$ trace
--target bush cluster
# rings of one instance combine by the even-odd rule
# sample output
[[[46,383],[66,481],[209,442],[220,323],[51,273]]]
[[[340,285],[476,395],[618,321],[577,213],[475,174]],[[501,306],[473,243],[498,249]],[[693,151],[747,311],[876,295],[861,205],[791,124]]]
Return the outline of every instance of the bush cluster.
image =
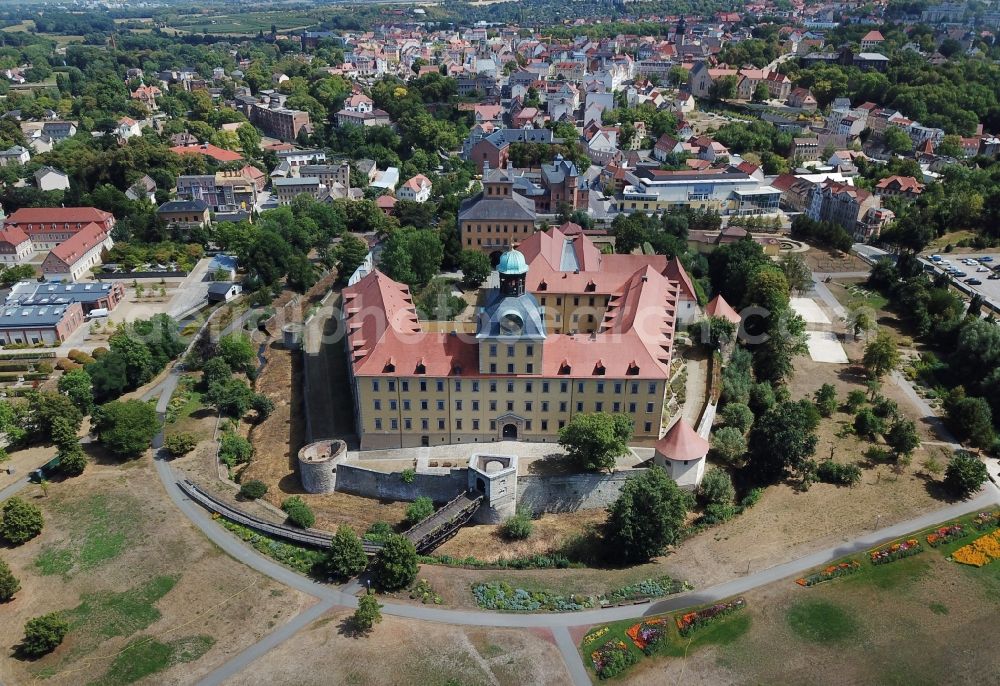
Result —
[[[288,521],[294,525],[304,529],[312,527],[315,522],[315,516],[311,509],[300,496],[293,496],[288,498],[283,502],[281,507],[288,517]]]

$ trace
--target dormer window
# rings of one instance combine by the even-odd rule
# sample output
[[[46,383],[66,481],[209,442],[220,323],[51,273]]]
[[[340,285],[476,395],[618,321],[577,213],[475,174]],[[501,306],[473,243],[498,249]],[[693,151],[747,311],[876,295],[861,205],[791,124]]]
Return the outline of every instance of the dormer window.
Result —
[[[606,373],[606,369],[601,360],[598,360],[594,368],[593,373],[595,375],[603,375]]]
[[[633,359],[629,364],[626,373],[628,375],[638,375],[640,370],[636,362]]]
[[[416,374],[426,374],[426,367],[421,357],[421,359],[417,362],[415,369]]]

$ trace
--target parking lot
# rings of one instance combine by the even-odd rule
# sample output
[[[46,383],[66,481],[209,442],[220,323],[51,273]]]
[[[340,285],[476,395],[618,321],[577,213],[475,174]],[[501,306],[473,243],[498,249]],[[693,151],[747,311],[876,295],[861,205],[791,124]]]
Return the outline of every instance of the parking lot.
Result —
[[[956,276],[952,278],[956,286],[965,293],[978,292],[987,302],[992,304],[994,310],[1000,313],[1000,279],[992,280],[988,278],[1000,268],[1000,253],[984,253],[962,254],[949,253],[941,255],[943,261],[950,261],[950,266],[960,269],[966,276]],[[928,257],[923,258],[925,264],[932,265],[936,273],[942,272],[949,266],[934,262]],[[983,257],[992,258],[992,261],[975,265],[964,264],[963,260],[977,260]],[[968,284],[966,280],[976,278],[981,284]]]

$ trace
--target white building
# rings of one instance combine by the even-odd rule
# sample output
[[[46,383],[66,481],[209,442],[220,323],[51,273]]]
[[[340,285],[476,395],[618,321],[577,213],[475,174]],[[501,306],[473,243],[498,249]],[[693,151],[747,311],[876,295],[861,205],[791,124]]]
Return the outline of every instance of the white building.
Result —
[[[430,196],[432,185],[429,179],[422,174],[418,174],[405,182],[399,189],[396,196],[400,200],[405,200],[420,203],[426,202]]]
[[[34,176],[37,187],[43,191],[68,190],[70,186],[68,175],[63,172],[50,167],[42,167],[35,172]]]

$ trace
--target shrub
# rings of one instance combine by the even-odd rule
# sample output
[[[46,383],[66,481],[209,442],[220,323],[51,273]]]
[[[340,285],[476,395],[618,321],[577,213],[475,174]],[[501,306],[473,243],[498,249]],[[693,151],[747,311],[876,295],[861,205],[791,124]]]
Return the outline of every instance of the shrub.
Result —
[[[324,564],[328,572],[333,576],[344,579],[353,577],[364,571],[368,564],[368,558],[365,552],[361,541],[353,529],[346,525],[340,525],[332,540],[330,549],[327,553]]]
[[[394,535],[394,531],[391,525],[384,521],[375,521],[369,528],[364,535],[364,540],[374,543],[384,543],[390,536]]]
[[[703,504],[707,506],[715,504],[726,505],[732,505],[735,497],[735,491],[729,474],[718,467],[712,467],[705,475],[699,488],[698,495]]]
[[[0,602],[6,602],[12,599],[20,588],[19,580],[14,576],[6,562],[0,559]]]
[[[306,529],[312,527],[315,522],[315,516],[311,509],[301,497],[297,496],[293,496],[286,499],[282,504],[281,509],[287,514],[289,522],[296,526]]]
[[[507,518],[502,524],[499,530],[502,537],[508,540],[523,540],[528,538],[531,534],[533,529],[533,525],[530,513],[527,509],[518,508],[514,516]]]
[[[39,657],[50,652],[60,645],[69,629],[69,623],[56,612],[45,615],[28,620],[24,627],[25,635],[20,648],[23,654],[29,657]]]
[[[261,498],[267,493],[268,487],[262,480],[253,479],[241,484],[239,496],[245,499],[254,500]]]
[[[860,482],[861,478],[861,469],[856,465],[843,465],[836,463],[831,460],[827,460],[819,464],[816,473],[820,481],[827,483],[852,486]]]
[[[59,466],[59,470],[64,474],[70,476],[78,476],[84,472],[88,462],[87,458],[79,442],[73,442],[59,447],[57,455],[60,459]]]
[[[254,452],[253,447],[247,439],[233,432],[225,432],[220,441],[219,457],[222,462],[231,468],[236,465],[248,463],[252,459]]]
[[[728,463],[735,463],[741,460],[747,451],[747,441],[743,433],[736,427],[727,425],[714,432],[710,439],[713,452],[721,459]]]
[[[406,522],[411,525],[415,524],[430,516],[435,510],[433,502],[429,497],[421,496],[407,506],[406,513]]]
[[[357,631],[364,633],[370,631],[375,625],[381,621],[380,606],[375,596],[369,592],[360,599],[356,610],[352,617],[352,624]]]
[[[413,545],[409,540],[402,536],[393,534],[387,538],[382,548],[376,557],[375,565],[376,577],[381,588],[388,591],[398,590],[407,586],[415,579],[418,571],[418,565],[416,551]]]
[[[853,414],[859,410],[868,400],[868,394],[863,391],[859,388],[855,388],[854,390],[847,394],[847,401],[844,405],[851,414]]]
[[[271,415],[275,408],[274,402],[268,397],[260,393],[255,393],[251,399],[250,407],[257,415],[258,421],[262,421]]]
[[[944,486],[949,493],[956,497],[964,498],[979,490],[988,477],[988,472],[985,464],[978,457],[964,450],[958,450],[950,460],[945,471]]]
[[[871,408],[863,408],[855,415],[854,428],[856,433],[862,437],[874,440],[884,429],[884,423],[875,413]]]
[[[13,545],[19,545],[39,535],[43,529],[44,521],[41,511],[38,507],[27,502],[18,497],[13,497],[6,501],[3,507],[3,518],[0,527],[0,535]]]
[[[415,469],[411,468],[405,468],[401,473],[401,480],[406,484],[411,484],[415,481],[416,473]]]
[[[815,405],[822,417],[830,417],[837,408],[837,392],[835,387],[831,384],[827,384],[822,385],[816,392],[814,396]]]
[[[728,403],[722,410],[721,415],[726,427],[734,428],[744,434],[749,430],[752,425],[754,419],[754,415],[748,406],[742,403]]]
[[[175,458],[186,454],[190,452],[196,447],[198,442],[197,437],[190,433],[185,432],[171,435],[165,439],[164,446],[168,453]]]
[[[744,510],[748,509],[757,504],[763,495],[764,489],[757,487],[749,491],[740,502],[740,508]]]

